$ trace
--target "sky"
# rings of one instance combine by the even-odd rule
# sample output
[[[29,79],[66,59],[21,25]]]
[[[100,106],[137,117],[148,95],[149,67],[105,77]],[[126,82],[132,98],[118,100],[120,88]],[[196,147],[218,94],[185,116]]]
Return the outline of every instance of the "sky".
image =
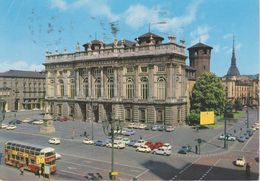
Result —
[[[186,49],[199,42],[206,44],[213,47],[211,58],[211,71],[220,76],[225,76],[231,63],[233,33],[235,37],[235,49],[238,68],[241,74],[255,74],[259,73],[259,0],[144,0],[31,0],[0,0],[0,72],[7,71],[10,69],[39,71],[44,69],[43,63],[45,62],[46,51],[55,52],[53,51],[64,52],[64,48],[69,52],[75,52],[76,43],[78,42],[82,45],[96,38],[107,43],[113,42],[114,38],[132,40],[141,35],[148,32],[150,24],[150,31],[165,38],[166,43],[168,35],[175,35],[178,43],[180,39],[185,39]],[[186,63],[189,64],[188,57]],[[188,56],[188,50],[185,54]]]

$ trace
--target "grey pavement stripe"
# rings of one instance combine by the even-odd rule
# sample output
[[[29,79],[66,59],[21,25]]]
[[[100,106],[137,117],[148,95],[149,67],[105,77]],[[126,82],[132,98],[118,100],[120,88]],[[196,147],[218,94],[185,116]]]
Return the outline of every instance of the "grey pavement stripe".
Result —
[[[148,169],[146,169],[146,170],[142,172],[136,176],[134,177],[137,178],[143,175],[144,174],[150,170]]]

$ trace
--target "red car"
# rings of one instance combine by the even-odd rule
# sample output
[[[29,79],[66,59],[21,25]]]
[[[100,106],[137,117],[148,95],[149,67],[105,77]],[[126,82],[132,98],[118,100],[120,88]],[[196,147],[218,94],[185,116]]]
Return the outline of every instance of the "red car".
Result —
[[[71,117],[67,116],[62,116],[61,118],[60,116],[60,121],[63,122],[63,121],[67,121],[71,120]]]
[[[156,149],[157,149],[163,146],[163,143],[162,142],[158,142],[154,143],[150,141],[148,141],[148,143],[147,141],[145,145],[147,145],[151,150]]]

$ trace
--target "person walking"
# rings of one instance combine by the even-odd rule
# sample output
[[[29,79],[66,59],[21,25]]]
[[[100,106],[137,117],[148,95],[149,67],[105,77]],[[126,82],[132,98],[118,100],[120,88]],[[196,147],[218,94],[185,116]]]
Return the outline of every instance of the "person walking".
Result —
[[[196,144],[195,149],[195,153],[198,154],[198,146]]]
[[[24,169],[22,165],[20,168],[20,175],[23,175]]]
[[[246,166],[246,175],[248,179],[250,176],[250,168],[251,168],[249,163],[247,163]]]

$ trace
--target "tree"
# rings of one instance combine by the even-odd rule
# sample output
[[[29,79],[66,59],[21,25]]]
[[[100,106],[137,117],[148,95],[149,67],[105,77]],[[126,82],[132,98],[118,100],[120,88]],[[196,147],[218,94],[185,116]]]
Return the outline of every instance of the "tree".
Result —
[[[234,104],[235,105],[233,105],[236,112],[242,110],[243,108],[242,102],[241,99],[237,98],[236,100],[235,98]]]
[[[224,107],[226,102],[225,93],[222,83],[221,79],[216,76],[215,74],[206,72],[208,73],[206,73],[202,74],[196,82],[194,86],[192,91],[191,104],[191,110],[193,110],[197,113],[201,112],[202,111],[214,111],[216,115],[220,115],[224,111]]]
[[[192,125],[194,125],[199,124],[200,120],[199,121],[200,117],[198,113],[196,113],[193,109],[188,116],[187,119],[187,124]]]

